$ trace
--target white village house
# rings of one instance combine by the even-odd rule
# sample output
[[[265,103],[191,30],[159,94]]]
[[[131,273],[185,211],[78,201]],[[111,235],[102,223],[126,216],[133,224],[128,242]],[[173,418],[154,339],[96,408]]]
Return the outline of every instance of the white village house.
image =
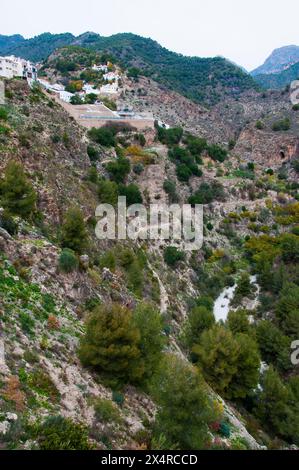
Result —
[[[108,71],[108,66],[106,65],[98,65],[94,64],[92,68],[92,70],[99,71],[103,71],[101,72],[107,73]]]
[[[109,82],[116,81],[121,78],[120,77],[117,73],[113,72],[109,72],[103,75],[104,80],[108,81]]]
[[[37,70],[36,66],[29,61],[18,57],[12,56],[5,56],[0,58],[0,77],[4,77],[9,79],[15,77],[22,77],[28,79],[36,80],[37,76]]]

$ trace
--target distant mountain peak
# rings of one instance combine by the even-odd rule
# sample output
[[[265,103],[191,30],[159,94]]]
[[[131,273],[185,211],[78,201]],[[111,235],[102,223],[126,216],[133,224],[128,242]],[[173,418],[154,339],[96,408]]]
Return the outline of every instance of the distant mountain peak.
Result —
[[[278,73],[283,71],[287,69],[299,61],[299,46],[295,45],[288,45],[275,49],[262,65],[257,68],[251,72],[251,75],[255,76],[257,75]]]

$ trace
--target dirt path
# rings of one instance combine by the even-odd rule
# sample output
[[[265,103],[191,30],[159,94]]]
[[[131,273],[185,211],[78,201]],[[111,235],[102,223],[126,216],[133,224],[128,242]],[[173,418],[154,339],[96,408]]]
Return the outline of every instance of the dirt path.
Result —
[[[158,274],[155,270],[152,265],[148,259],[148,265],[152,272],[154,276],[157,280],[159,285],[160,291],[160,312],[161,314],[165,314],[167,311],[167,310],[169,303],[169,299],[168,294],[162,281]]]

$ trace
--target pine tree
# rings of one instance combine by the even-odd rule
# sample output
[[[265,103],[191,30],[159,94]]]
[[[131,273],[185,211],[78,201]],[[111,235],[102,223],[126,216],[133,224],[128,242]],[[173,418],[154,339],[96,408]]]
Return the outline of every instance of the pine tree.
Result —
[[[139,304],[134,313],[134,323],[140,332],[140,341],[139,346],[141,353],[141,359],[143,360],[145,368],[145,373],[143,379],[147,381],[152,377],[157,368],[162,356],[162,352],[165,342],[165,337],[163,334],[163,321],[160,312],[155,309],[149,304]]]
[[[215,390],[222,393],[227,391],[230,383],[233,377],[236,373],[238,369],[238,361],[240,350],[240,346],[233,336],[232,332],[228,330],[223,326],[216,323],[212,328],[203,332],[200,338],[199,344],[195,345],[193,349],[194,354],[198,357],[198,364],[202,371],[207,382],[213,386]]]
[[[243,309],[239,309],[235,311],[230,311],[227,318],[227,324],[229,328],[232,332],[233,334],[238,333],[248,333],[250,330],[249,313],[247,310]]]
[[[210,328],[215,322],[215,318],[212,311],[204,306],[196,306],[191,310],[189,314],[186,322],[183,328],[182,339],[184,345],[191,349],[196,344],[198,344],[201,335],[203,331]]]
[[[18,215],[22,217],[27,218],[34,212],[37,198],[37,196],[32,185],[28,180],[24,172],[22,165],[14,161],[10,161],[6,166],[4,178],[0,184],[0,191],[1,203],[5,209],[6,209],[12,214]]]
[[[63,247],[71,249],[80,254],[86,245],[87,241],[87,233],[84,221],[82,211],[78,208],[69,209],[65,216],[65,220],[62,227],[61,242]]]
[[[118,304],[112,304],[108,305],[102,305],[96,308],[87,320],[86,325],[86,332],[80,343],[79,352],[79,356],[84,366],[91,366],[98,372],[111,381],[118,383],[122,383],[139,381],[142,377],[144,373],[144,363],[141,357],[139,346],[141,338],[139,330],[134,324],[131,310],[128,309]]]
[[[235,399],[240,398],[244,398],[253,390],[257,388],[260,372],[260,366],[261,360],[257,344],[255,340],[246,334],[238,333],[235,338],[238,343],[240,348],[239,353],[236,374],[233,376],[228,388],[227,396]]]
[[[211,402],[207,388],[198,370],[189,363],[177,356],[169,354],[165,356],[158,373],[156,374],[152,383],[152,394],[158,407],[154,432],[155,436],[165,441],[165,448],[168,449],[172,446],[177,446],[181,449],[191,449],[195,450],[204,448],[208,444],[209,438],[208,424],[218,418]]]
[[[287,436],[289,433],[289,422],[293,420],[292,411],[290,407],[292,395],[291,395],[289,387],[283,383],[275,369],[271,365],[268,370],[264,374],[261,381],[261,386],[258,393],[256,406],[254,410],[255,415],[265,423],[266,423],[270,429],[282,436]]]

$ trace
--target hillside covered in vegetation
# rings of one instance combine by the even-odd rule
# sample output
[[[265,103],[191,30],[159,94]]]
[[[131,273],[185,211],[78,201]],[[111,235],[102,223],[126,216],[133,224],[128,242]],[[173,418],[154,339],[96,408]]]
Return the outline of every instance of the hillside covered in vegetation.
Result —
[[[135,69],[135,73],[145,75],[152,78],[166,87],[176,91],[195,101],[209,106],[214,104],[227,96],[237,97],[244,91],[257,89],[258,85],[251,76],[235,65],[222,57],[210,58],[188,57],[167,50],[151,39],[142,37],[132,34],[119,34],[108,37],[104,37],[93,33],[86,33],[75,38],[70,34],[53,35],[46,33],[31,39],[14,41],[10,36],[6,38],[2,36],[0,44],[0,54],[14,54],[35,61],[43,61],[57,48],[69,45],[77,45],[92,49],[98,52],[111,54],[123,67]]]
[[[299,445],[298,366],[291,362],[291,344],[299,336],[299,235],[298,176],[299,170],[298,115],[285,94],[266,94],[262,106],[245,102],[238,105],[255,110],[246,119],[232,123],[235,139],[227,142],[213,130],[216,117],[207,112],[205,119],[209,125],[208,134],[193,133],[179,125],[167,129],[158,125],[141,133],[131,126],[108,123],[102,128],[82,129],[54,98],[35,84],[30,88],[25,80],[6,80],[6,104],[0,108],[0,327],[0,445],[2,449],[155,449],[284,449]],[[127,197],[128,204],[158,202],[204,204],[204,243],[202,249],[192,252],[146,240],[97,240],[95,209],[99,203],[117,204],[118,195]],[[215,306],[228,291],[231,295],[227,313],[220,321]],[[133,79],[129,85],[137,91],[140,84]]]

